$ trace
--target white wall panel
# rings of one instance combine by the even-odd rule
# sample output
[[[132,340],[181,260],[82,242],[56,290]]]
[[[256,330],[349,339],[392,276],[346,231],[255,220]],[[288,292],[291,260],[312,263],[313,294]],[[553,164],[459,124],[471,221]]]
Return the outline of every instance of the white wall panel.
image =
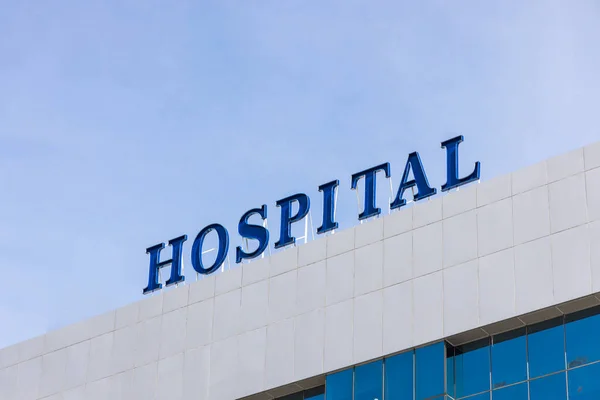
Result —
[[[326,299],[326,282],[327,270],[325,261],[321,261],[316,263],[305,266],[298,269],[296,300],[296,314],[298,315],[306,312],[324,307]]]
[[[479,298],[478,287],[479,271],[478,260],[474,260],[458,265],[454,266],[443,271],[443,284],[444,302],[443,306],[444,318],[444,336],[450,336],[478,326],[479,320]]]
[[[354,335],[353,322],[353,300],[351,299],[326,307],[325,324],[324,367],[326,371],[334,370],[345,366],[352,365],[353,359],[353,339]]]
[[[554,157],[547,160],[548,182],[552,182],[564,179],[570,176],[583,172],[584,168],[584,156],[583,147]]]
[[[413,230],[413,277],[416,278],[442,269],[443,258],[442,223],[441,221]]]
[[[304,266],[325,260],[327,256],[327,240],[321,239],[323,240],[314,240],[303,245],[298,247],[298,267]]]
[[[516,246],[514,250],[515,266],[516,298],[516,314],[525,314],[544,307],[550,304],[554,301],[554,295],[550,238],[546,237]]]
[[[356,226],[355,229],[355,242],[354,247],[358,248],[377,242],[381,241],[383,238],[383,218],[374,218]]]
[[[512,192],[513,196],[548,184],[547,164],[546,161],[542,161],[542,162],[529,166],[514,172],[511,174],[512,186]]]
[[[477,239],[479,257],[482,257],[513,246],[513,211],[511,199],[505,199],[500,201],[490,204],[478,209],[477,221],[478,241]]]
[[[355,264],[354,283],[354,296],[359,296],[376,290],[380,290],[383,286],[383,242],[381,241],[356,249],[354,253]]]
[[[383,265],[383,283],[384,287],[389,286],[409,280],[413,277],[413,236],[411,232],[407,232],[399,235],[388,238],[383,241],[384,244],[383,253],[384,260]]]
[[[209,385],[209,381],[211,370],[211,345],[198,348],[187,350],[184,355],[183,386],[183,398],[186,400],[204,400],[208,399]]]
[[[470,211],[454,216],[443,221],[443,267],[446,268],[466,262],[477,258],[478,252],[478,246],[477,213],[474,209]]]
[[[166,358],[161,359],[158,363],[157,372],[157,387],[155,400],[181,400],[183,397],[183,377],[184,353],[180,353]]]
[[[600,142],[597,142],[584,147],[584,162],[585,170],[588,170],[600,167]]]
[[[354,249],[354,227],[349,229],[341,230],[336,230],[334,234],[326,235],[327,257],[333,257],[337,255],[351,251]]]
[[[442,197],[431,198],[431,197],[416,203],[413,207],[413,228],[417,228],[425,226],[441,220],[443,215],[442,208],[443,202]]]
[[[236,383],[236,396],[240,397],[264,391],[265,361],[267,338],[267,328],[263,327],[256,330],[246,332],[238,336],[238,379]]]
[[[242,282],[242,273],[243,269],[239,265],[227,270],[227,273],[220,273],[215,275],[215,296],[222,294],[241,288]]]
[[[514,252],[512,248],[479,258],[479,294],[480,298],[479,307],[479,316],[480,324],[484,325],[514,316],[515,312],[515,297]]]
[[[360,363],[379,356],[382,351],[383,327],[383,296],[380,290],[354,298],[354,311],[353,315],[354,319],[353,326],[354,335],[353,340],[353,351],[354,363]]]
[[[554,284],[554,301],[558,303],[574,299],[591,293],[592,287],[592,281],[590,261],[590,257],[589,234],[587,225],[581,225],[581,226],[561,232],[553,236],[551,241]]]
[[[294,344],[294,378],[296,381],[312,377],[323,373],[323,349],[325,338],[325,308],[320,308],[313,311],[300,315],[295,318]]]
[[[434,340],[439,337],[443,337],[443,276],[442,271],[439,271],[414,279],[413,284],[413,337],[414,345],[417,346]]]
[[[413,281],[408,281],[392,286],[388,287],[383,290],[383,311],[382,338],[383,354],[389,354],[413,347],[413,320]]]
[[[477,190],[477,206],[480,207],[500,201],[511,196],[512,192],[512,175],[507,174],[485,181],[476,186]]]
[[[267,387],[276,387],[284,384],[287,382],[293,382],[294,378],[294,319],[290,318],[270,325],[267,330],[266,370],[265,373],[265,383]]]
[[[384,238],[387,238],[411,231],[413,228],[413,207],[408,205],[408,208],[402,208],[398,210],[392,211],[392,213],[384,218],[383,217],[384,229]]]
[[[211,298],[197,303],[191,304],[187,309],[187,316],[185,342],[185,349],[194,349],[209,344],[212,340],[213,325],[214,299]],[[265,304],[264,310],[266,310],[266,306]]]
[[[346,253],[328,258],[326,262],[326,267],[327,271],[326,278],[326,304],[329,305],[337,303],[352,298],[354,291],[354,270],[355,266],[354,261],[354,251]]]
[[[549,191],[550,219],[551,232],[555,233],[578,226],[586,222],[587,218],[587,202],[585,192],[585,178],[583,173],[549,184]]]
[[[443,218],[445,219],[465,212],[476,208],[477,204],[478,190],[481,185],[469,186],[452,191],[452,196],[445,196],[442,198]]]
[[[546,236],[550,234],[550,218],[548,189],[547,185],[513,196],[513,214],[514,222],[513,226],[514,232],[514,244],[517,245]]]
[[[296,308],[297,274],[297,270],[294,270],[274,277],[270,280],[269,287],[269,322],[275,322],[295,316]]]

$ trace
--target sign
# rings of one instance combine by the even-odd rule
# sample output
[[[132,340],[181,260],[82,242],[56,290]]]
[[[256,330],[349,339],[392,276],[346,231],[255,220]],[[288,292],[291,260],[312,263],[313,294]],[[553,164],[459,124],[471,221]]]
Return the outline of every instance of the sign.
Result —
[[[227,230],[222,224],[211,224],[201,229],[192,243],[191,258],[193,269],[200,274],[210,274],[217,270],[226,260],[229,249],[229,235]],[[166,282],[167,287],[186,280],[182,273],[182,259],[183,245],[187,238],[186,234],[168,241],[173,256],[166,260],[160,261],[161,252],[165,247],[164,242],[151,247],[145,251],[150,255],[149,276],[148,284],[142,293],[147,294],[162,288],[158,273],[161,268],[170,265],[171,269],[170,277]],[[405,190],[412,188],[416,189],[413,196],[415,202],[436,194],[436,189],[431,187],[418,152],[409,153],[398,191],[390,206],[391,209],[398,209],[406,205],[406,201],[403,197]],[[295,238],[291,232],[292,225],[306,217],[310,209],[310,198],[303,192],[276,201],[276,206],[280,208],[281,217],[278,240],[274,244],[275,248],[281,248],[295,243]],[[259,244],[255,251],[245,252],[241,246],[236,247],[236,263],[259,257],[267,248],[269,244],[270,232],[265,226],[248,223],[249,218],[256,214],[264,221],[267,217],[267,204],[249,210],[241,216],[238,226],[238,233],[242,238],[256,240]],[[376,177],[379,172],[385,173],[386,178],[390,178],[390,163],[385,163],[351,175],[351,189],[356,191],[359,180],[364,179],[364,206],[357,219],[362,220],[377,216],[382,212],[377,206],[376,197]],[[473,171],[463,178],[459,178],[458,146],[464,140],[463,136],[458,136],[441,143],[441,148],[446,148],[446,183],[440,187],[443,192],[480,179],[480,162],[476,162]],[[339,185],[339,179],[318,186],[323,195],[322,225],[317,229],[316,234],[323,234],[338,228],[338,223],[334,220],[337,189]],[[203,264],[202,251],[205,237],[214,230],[218,238],[217,257],[210,267]],[[298,205],[296,213],[291,212],[294,202]],[[408,178],[412,171],[413,179]]]

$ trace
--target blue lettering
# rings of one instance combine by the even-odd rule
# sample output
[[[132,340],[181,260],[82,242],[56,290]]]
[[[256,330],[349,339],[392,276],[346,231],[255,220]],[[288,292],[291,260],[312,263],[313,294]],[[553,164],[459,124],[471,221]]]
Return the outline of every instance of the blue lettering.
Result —
[[[207,226],[199,232],[193,243],[191,251],[191,259],[194,270],[201,274],[210,274],[219,269],[228,258],[229,244],[229,235],[227,229],[222,225],[216,223]],[[264,223],[267,218],[267,205],[263,205],[259,208],[254,208],[243,214],[238,223],[238,232],[242,239],[246,239],[246,251],[242,245],[236,247],[236,263],[261,256],[269,246],[270,234]],[[142,293],[146,294],[162,289],[160,271],[163,266],[171,265],[170,277],[164,285],[168,286],[184,281],[182,255],[183,245],[188,236],[184,235],[167,242],[172,248],[172,259],[160,261],[161,251],[166,247],[163,242],[145,250],[150,256],[148,284]],[[412,152],[408,156],[397,193],[390,205],[391,210],[405,206],[407,202],[404,198],[405,190],[412,189],[414,202],[436,195],[437,190],[430,185],[418,152]],[[281,208],[280,234],[279,240],[273,244],[276,249],[295,244],[297,239],[292,235],[292,224],[304,220],[310,209],[310,198],[303,192],[278,200],[275,205]],[[357,190],[359,181],[364,177],[364,206],[358,215],[359,220],[367,219],[381,214],[381,209],[377,205],[377,172],[384,171],[386,178],[390,178],[390,163],[384,163],[351,175],[351,190]],[[460,179],[459,171],[458,146],[464,140],[463,136],[458,136],[441,143],[441,147],[446,149],[446,183],[440,187],[443,192],[480,179],[480,161],[475,162],[474,171]],[[319,185],[318,190],[323,193],[323,207],[322,222],[316,231],[318,235],[338,229],[339,225],[335,217],[339,179]],[[216,250],[217,254],[215,260],[210,267],[205,268],[202,253],[205,237],[213,231],[217,233],[219,247],[208,251]],[[255,213],[263,219],[263,224],[255,224],[248,222]],[[256,249],[251,252],[248,243],[249,239],[257,241]],[[413,179],[408,179],[412,172]]]
[[[171,274],[169,280],[167,280],[166,285],[169,286],[185,280],[185,278],[182,274],[182,252],[183,244],[187,239],[187,235],[184,235],[170,240],[169,244],[172,248],[172,258],[164,261],[159,261],[161,251],[165,246],[164,242],[146,249],[147,254],[150,254],[150,262],[148,286],[143,290],[143,294],[147,294],[162,288],[162,285],[159,281],[159,269],[171,263]]]
[[[335,202],[336,190],[339,184],[339,180],[335,180],[324,184],[319,186],[319,191],[323,192],[323,221],[321,226],[317,230],[317,234],[322,234],[327,232],[338,228],[338,223],[334,221],[335,209]]]
[[[403,206],[407,203],[403,196],[405,190],[410,188],[416,186],[418,191],[416,195],[414,195],[414,200],[417,201],[433,195],[436,193],[436,189],[430,187],[419,155],[416,151],[409,155],[404,171],[398,192],[394,200],[390,205],[390,209],[395,209]],[[411,168],[415,179],[409,181],[408,178]]]
[[[473,172],[468,176],[461,178],[458,177],[459,162],[458,161],[458,146],[464,139],[462,135],[452,138],[441,143],[441,148],[446,148],[447,158],[447,179],[445,184],[441,188],[443,192],[480,179],[480,162],[476,162]]]
[[[381,214],[381,209],[376,207],[376,173],[379,171],[384,171],[387,179],[390,177],[390,163],[385,163],[375,167],[353,174],[351,180],[351,189],[356,190],[358,181],[363,177],[365,178],[365,195],[364,202],[365,202],[363,211],[359,215],[359,220],[365,219]]]
[[[307,214],[310,208],[310,198],[305,194],[296,194],[277,201],[276,205],[281,208],[281,214],[280,235],[279,240],[275,244],[275,248],[280,248],[295,243],[295,237],[291,236],[291,224],[304,218]],[[293,216],[291,215],[292,211],[292,202],[298,202],[299,208],[297,213]]]
[[[264,226],[249,224],[248,221],[249,217],[254,214],[258,214],[263,220],[266,218],[267,208],[266,204],[261,206],[263,207],[249,210],[242,216],[238,225],[238,233],[244,238],[255,239],[259,242],[258,247],[255,251],[248,253],[243,251],[241,246],[236,247],[236,263],[240,263],[244,259],[251,259],[259,256],[264,252],[268,245],[269,237],[269,232]]]
[[[195,271],[201,274],[210,274],[219,268],[224,262],[226,258],[229,246],[229,236],[226,228],[219,224],[211,224],[202,229],[198,234],[193,243],[191,257],[192,264]],[[215,230],[218,236],[218,250],[216,258],[212,266],[208,268],[203,267],[202,254],[203,243],[206,236],[210,231]]]

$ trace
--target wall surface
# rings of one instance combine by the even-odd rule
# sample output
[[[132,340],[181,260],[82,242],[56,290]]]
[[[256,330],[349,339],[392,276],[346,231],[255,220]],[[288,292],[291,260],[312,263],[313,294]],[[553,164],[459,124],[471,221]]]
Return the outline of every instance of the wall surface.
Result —
[[[512,173],[410,206],[388,215],[253,262],[150,297],[120,309],[0,350],[0,400],[148,399],[208,399],[221,400],[239,398],[491,324],[557,304],[600,292],[600,142]]]

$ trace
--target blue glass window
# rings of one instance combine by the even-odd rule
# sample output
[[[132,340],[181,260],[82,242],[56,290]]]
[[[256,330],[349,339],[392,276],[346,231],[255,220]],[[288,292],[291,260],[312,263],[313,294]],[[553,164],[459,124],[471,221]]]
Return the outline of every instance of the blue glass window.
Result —
[[[326,376],[326,400],[352,400],[353,388],[353,369],[348,369]]]
[[[384,363],[385,379],[385,400],[399,400],[412,399],[413,395],[413,352],[411,351],[391,357],[385,359]]]
[[[375,399],[382,400],[383,384],[383,360],[373,362],[355,367],[354,399],[358,399],[373,400]]]
[[[307,390],[304,393],[304,399],[307,400],[325,400],[325,394],[324,396],[325,389],[324,385],[319,387]]]
[[[446,347],[446,394],[452,396],[452,398],[456,398],[455,381],[455,369],[454,362],[455,348],[447,342]]]
[[[492,393],[492,400],[528,400],[528,391],[527,382],[519,384],[510,386],[495,390]]]
[[[445,346],[444,341],[424,347],[415,350],[415,367],[416,389],[416,399],[421,400],[430,398],[444,394],[444,389],[445,381],[444,377],[445,363]]]
[[[600,363],[590,365],[568,371],[569,395],[569,400],[595,400],[600,398]],[[589,336],[597,336],[589,332]]]
[[[562,317],[541,323],[528,328],[528,355],[530,374],[530,378],[533,378],[555,372],[565,370],[564,339],[564,327]]]
[[[455,348],[452,368],[448,369],[453,373],[448,373],[448,378],[454,377],[454,391],[456,399],[490,390],[490,353],[489,338]],[[449,392],[452,393],[451,386],[451,382],[448,382]]]
[[[596,314],[598,309],[590,309],[566,317],[566,341],[567,363],[568,367],[571,368],[586,364],[595,361],[600,360],[600,342],[592,332],[600,332],[600,315]]]
[[[492,347],[492,376],[493,388],[498,388],[525,380],[527,379],[527,346],[525,332],[525,328],[494,336]]]
[[[566,377],[566,373],[560,373],[537,379],[530,381],[530,400],[567,400]]]
[[[468,400],[490,400],[491,396],[491,392],[488,392],[469,397]],[[449,397],[450,396],[446,397],[446,400],[453,400]]]

